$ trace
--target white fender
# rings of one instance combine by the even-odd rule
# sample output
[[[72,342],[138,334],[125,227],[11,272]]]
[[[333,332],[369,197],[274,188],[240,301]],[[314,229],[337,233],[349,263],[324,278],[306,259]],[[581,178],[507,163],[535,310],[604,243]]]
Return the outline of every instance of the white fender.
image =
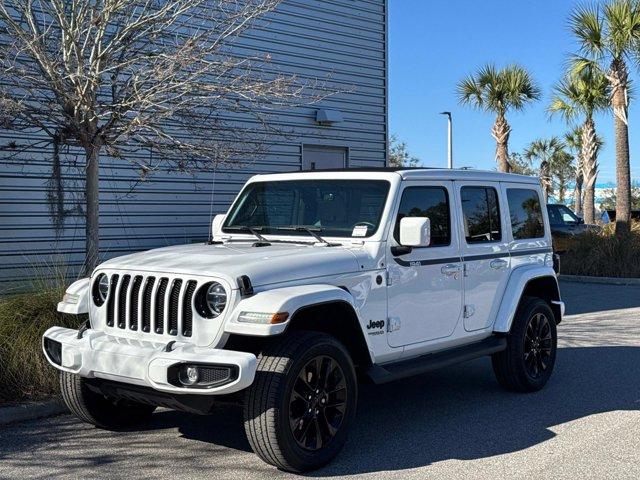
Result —
[[[263,336],[277,335],[285,331],[296,311],[307,306],[335,301],[343,301],[348,303],[355,309],[354,299],[348,292],[335,286],[326,284],[313,284],[278,288],[257,293],[240,301],[235,308],[225,323],[224,332],[244,335]],[[263,324],[239,322],[238,317],[241,312],[256,312],[273,314],[287,312],[289,316],[285,322],[274,324]]]
[[[72,283],[67,289],[62,301],[58,303],[57,308],[59,312],[78,315],[81,314],[86,314],[89,312],[90,290],[90,278],[83,278]]]
[[[559,291],[556,275],[552,267],[536,265],[538,266],[525,266],[515,269],[510,275],[494,325],[493,332],[509,333],[517,307],[523,292],[528,282],[536,278],[547,277],[552,277],[556,283],[556,287]]]

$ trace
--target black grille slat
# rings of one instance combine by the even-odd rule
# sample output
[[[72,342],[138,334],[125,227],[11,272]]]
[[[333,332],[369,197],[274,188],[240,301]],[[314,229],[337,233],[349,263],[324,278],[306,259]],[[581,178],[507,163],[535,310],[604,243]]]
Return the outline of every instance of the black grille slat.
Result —
[[[132,288],[131,297],[129,308],[129,318],[130,316],[129,326],[130,330],[137,330],[138,326],[138,307],[140,291],[141,286],[143,277],[141,276],[135,276],[133,280]]]
[[[130,275],[123,275],[122,280],[119,297],[118,314],[117,325],[118,323],[118,328],[124,329],[126,325],[126,312],[128,287],[131,279]]]
[[[193,320],[192,303],[193,295],[194,295],[197,283],[196,281],[190,280],[187,284],[183,301],[183,330],[182,335],[189,338],[192,334],[192,326]]]
[[[160,277],[131,274],[112,274],[110,282],[110,293],[106,302],[106,322],[108,327],[165,335],[188,337],[192,337],[194,329],[193,321],[193,302],[198,285],[197,281],[192,279]]]
[[[146,333],[150,332],[151,318],[151,313],[152,297],[153,289],[155,282],[155,277],[148,277],[145,286],[143,293],[142,317],[142,321],[141,330]]]
[[[164,304],[168,282],[168,278],[162,278],[160,282],[156,297],[155,306],[156,317],[155,330],[158,335],[164,333]]]
[[[107,325],[112,328],[114,324],[114,317],[115,299],[118,283],[119,277],[118,273],[111,276],[110,286],[109,293],[107,301]]]
[[[182,280],[176,279],[173,283],[170,294],[169,305],[169,335],[177,335],[178,331],[178,323],[179,299],[180,291],[182,284]]]

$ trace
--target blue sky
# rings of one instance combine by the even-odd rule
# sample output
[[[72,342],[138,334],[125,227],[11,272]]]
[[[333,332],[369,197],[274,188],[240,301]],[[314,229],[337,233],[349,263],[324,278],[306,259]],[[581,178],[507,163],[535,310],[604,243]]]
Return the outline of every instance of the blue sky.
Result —
[[[567,54],[576,49],[567,26],[567,18],[576,2],[565,0],[539,0],[526,2],[510,0],[457,0],[453,1],[389,0],[389,112],[390,132],[407,142],[410,152],[419,157],[425,166],[446,166],[446,118],[437,112],[451,110],[454,118],[454,165],[488,169],[495,168],[495,143],[489,132],[495,117],[486,113],[458,105],[454,89],[458,81],[485,63],[494,62],[498,67],[514,62],[528,68],[543,91],[543,100],[528,107],[522,112],[513,112],[507,116],[512,128],[510,151],[520,151],[535,138],[562,134],[569,129],[560,118],[549,120],[546,110],[554,84],[560,77]],[[599,184],[615,181],[615,168],[612,118],[608,113],[596,117],[596,127],[606,142],[599,158],[600,166]],[[640,180],[640,98],[636,98],[630,109],[630,141],[632,177]],[[632,67],[632,78],[640,80],[637,69]]]

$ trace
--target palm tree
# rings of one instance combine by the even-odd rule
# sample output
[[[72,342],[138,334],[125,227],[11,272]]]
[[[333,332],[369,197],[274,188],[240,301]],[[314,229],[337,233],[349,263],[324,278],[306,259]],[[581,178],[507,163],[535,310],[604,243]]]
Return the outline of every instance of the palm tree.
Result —
[[[546,203],[553,192],[553,181],[552,172],[558,167],[554,166],[565,161],[566,152],[564,151],[565,146],[556,136],[549,139],[538,139],[532,142],[524,151],[524,157],[531,162],[535,161],[539,162],[539,173],[544,195],[544,200]]]
[[[523,68],[517,65],[509,65],[501,70],[490,64],[480,68],[475,74],[459,82],[457,86],[457,92],[460,104],[469,105],[497,115],[491,133],[496,142],[496,158],[500,172],[510,172],[508,148],[508,142],[511,129],[506,119],[506,113],[510,110],[522,110],[529,102],[540,99],[540,91],[529,73]]]
[[[610,104],[614,115],[617,196],[616,209],[616,234],[627,234],[630,230],[631,187],[628,130],[629,82],[627,64],[636,52],[640,41],[640,6],[637,0],[609,0],[604,6],[592,5],[577,8],[570,17],[571,29],[580,46],[581,56],[575,64],[575,70],[579,71],[585,68],[599,69],[607,78],[611,86]]]
[[[570,182],[575,179],[575,170],[574,157],[566,150],[566,146],[563,144],[562,148],[552,159],[550,166],[550,170],[551,176],[554,180],[554,191],[557,191],[557,198],[560,203],[564,203],[566,198],[566,193]]]
[[[574,198],[574,212],[578,215],[582,216],[583,214],[582,189],[584,177],[583,171],[582,150],[582,143],[581,139],[582,135],[582,127],[577,127],[564,135],[564,144],[573,152],[576,163],[575,164],[575,183],[573,196]]]
[[[579,130],[579,141],[576,137],[569,142],[573,146],[580,145],[580,152],[577,163],[581,165],[582,176],[581,183],[584,182],[584,218],[586,223],[595,223],[595,186],[598,170],[597,156],[602,143],[597,135],[593,118],[594,113],[607,109],[609,105],[610,92],[609,83],[604,74],[598,69],[588,65],[584,65],[579,69],[572,63],[568,72],[555,88],[549,110],[551,114],[559,114],[569,123],[579,117],[585,118]],[[578,133],[574,130],[574,137]]]

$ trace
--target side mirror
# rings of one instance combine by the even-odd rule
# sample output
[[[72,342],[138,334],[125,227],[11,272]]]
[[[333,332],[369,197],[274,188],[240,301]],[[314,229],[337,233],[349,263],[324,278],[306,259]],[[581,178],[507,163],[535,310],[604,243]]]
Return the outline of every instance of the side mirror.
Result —
[[[425,247],[430,245],[430,219],[427,217],[403,217],[400,222],[400,243],[402,246],[413,247]]]
[[[215,215],[212,221],[211,230],[211,236],[212,238],[216,236],[216,235],[220,233],[222,225],[226,218],[226,214],[219,214]]]

